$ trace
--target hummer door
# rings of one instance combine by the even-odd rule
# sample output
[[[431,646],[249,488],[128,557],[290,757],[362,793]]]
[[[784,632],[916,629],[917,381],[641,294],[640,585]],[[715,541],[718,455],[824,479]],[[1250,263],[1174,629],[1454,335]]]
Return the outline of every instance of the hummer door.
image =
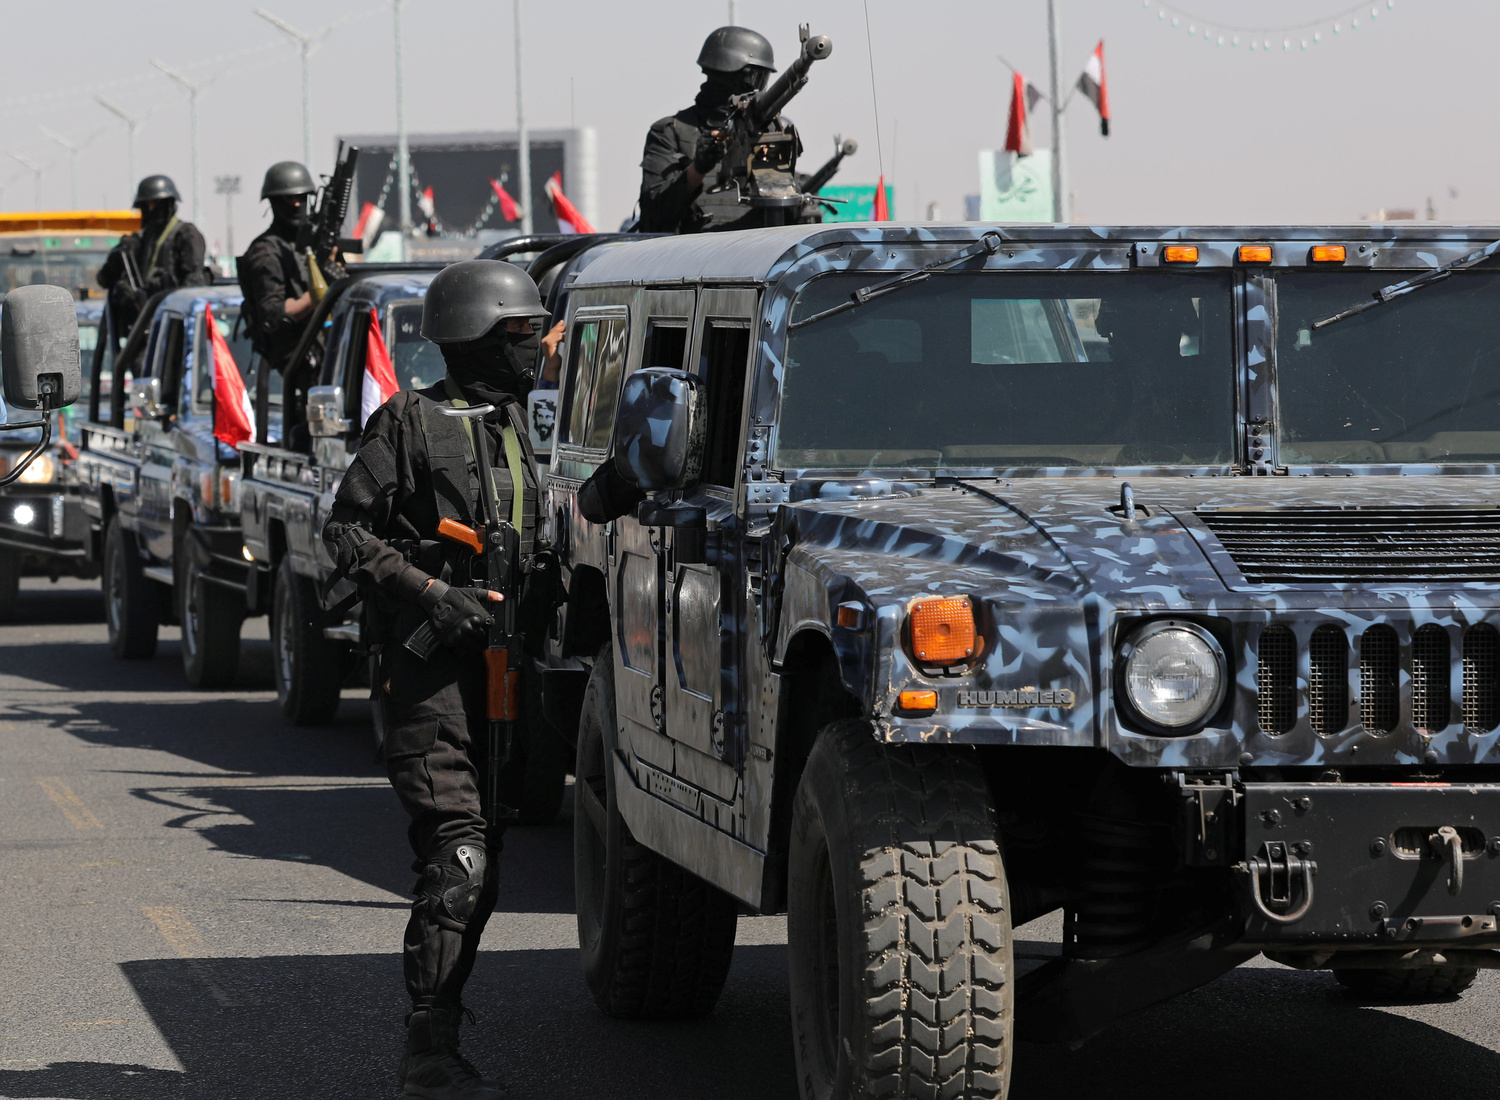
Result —
[[[704,290],[700,297],[700,316],[692,341],[689,367],[705,379],[708,399],[708,426],[701,484],[685,495],[685,501],[705,508],[711,533],[709,563],[682,563],[669,551],[665,562],[661,630],[666,650],[661,683],[668,736],[678,744],[675,773],[679,779],[712,795],[726,812],[735,800],[738,767],[743,757],[738,733],[737,676],[725,674],[739,666],[741,602],[737,549],[732,538],[736,479],[744,452],[743,417],[756,295],[750,290]],[[667,531],[662,536],[670,542],[674,533]]]

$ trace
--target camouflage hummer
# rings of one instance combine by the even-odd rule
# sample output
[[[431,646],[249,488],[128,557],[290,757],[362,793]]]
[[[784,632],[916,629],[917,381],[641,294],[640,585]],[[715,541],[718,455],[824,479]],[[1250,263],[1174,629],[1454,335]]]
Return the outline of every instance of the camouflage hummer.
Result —
[[[570,281],[567,352],[547,505],[568,591],[549,638],[546,707],[555,724],[577,730],[575,874],[584,971],[599,1006],[618,1016],[686,1016],[710,1011],[726,977],[738,911],[787,914],[794,1044],[803,1096],[1003,1097],[1014,1036],[1078,1041],[1126,1013],[1200,985],[1259,953],[1295,968],[1329,969],[1356,994],[1423,999],[1459,994],[1500,953],[1500,348],[1490,230],[1416,226],[1153,228],[886,224],[782,228],[598,246]],[[1019,973],[1014,927],[1062,911],[1061,953]]]

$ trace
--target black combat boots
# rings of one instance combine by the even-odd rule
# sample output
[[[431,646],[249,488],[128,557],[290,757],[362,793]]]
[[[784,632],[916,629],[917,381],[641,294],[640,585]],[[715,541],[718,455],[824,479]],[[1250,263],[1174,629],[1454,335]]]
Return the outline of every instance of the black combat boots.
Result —
[[[402,1059],[398,1069],[398,1097],[419,1100],[508,1100],[509,1092],[502,1083],[484,1078],[458,1051],[459,1029],[463,1009],[438,1006],[414,1010],[407,1018],[408,1035]]]

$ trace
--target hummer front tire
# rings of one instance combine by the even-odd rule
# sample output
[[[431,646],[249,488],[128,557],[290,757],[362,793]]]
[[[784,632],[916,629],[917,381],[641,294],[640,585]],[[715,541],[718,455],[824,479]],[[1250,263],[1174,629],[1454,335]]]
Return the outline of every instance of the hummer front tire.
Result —
[[[1014,1027],[1013,955],[1009,900],[992,799],[973,751],[933,746],[877,745],[868,721],[844,719],[823,729],[814,745],[795,796],[788,869],[788,945],[794,1050],[802,1100],[853,1100],[864,1097],[999,1100],[1008,1092]]]
[[[607,648],[597,659],[585,694],[575,763],[575,888],[580,946],[586,982],[598,1007],[608,1015],[626,1018],[696,1018],[711,1012],[721,993],[730,965],[737,921],[737,902],[730,896],[637,842],[618,811],[610,747],[616,744],[612,655]]]

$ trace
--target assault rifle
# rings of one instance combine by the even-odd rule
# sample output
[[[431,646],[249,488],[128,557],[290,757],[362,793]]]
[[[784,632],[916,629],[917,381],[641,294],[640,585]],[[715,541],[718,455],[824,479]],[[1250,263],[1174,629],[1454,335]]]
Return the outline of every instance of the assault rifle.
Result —
[[[773,83],[762,91],[745,93],[732,99],[725,140],[723,180],[738,187],[741,203],[771,211],[785,212],[785,220],[795,220],[805,197],[796,180],[796,160],[801,147],[795,131],[778,123],[777,118],[784,107],[807,83],[813,63],[831,56],[832,42],[827,35],[810,36],[808,24],[800,26],[801,53]]]
[[[520,532],[500,514],[491,472],[488,435],[482,418],[496,408],[487,404],[458,408],[440,407],[440,413],[469,420],[479,475],[483,530],[478,532],[452,519],[440,519],[437,535],[469,548],[483,563],[483,587],[504,597],[492,610],[485,653],[486,685],[486,708],[489,730],[487,759],[488,766],[485,814],[488,825],[517,819],[520,810],[501,803],[500,774],[512,755],[520,714],[522,651],[516,620],[520,593]],[[426,661],[432,657],[439,641],[430,621],[422,621],[403,646]]]
[[[299,233],[296,247],[298,252],[306,255],[308,260],[309,289],[314,303],[321,300],[330,284],[348,274],[339,258],[340,249],[358,252],[363,246],[340,238],[352,194],[354,175],[359,149],[341,140],[333,173],[319,192],[314,209]]]

